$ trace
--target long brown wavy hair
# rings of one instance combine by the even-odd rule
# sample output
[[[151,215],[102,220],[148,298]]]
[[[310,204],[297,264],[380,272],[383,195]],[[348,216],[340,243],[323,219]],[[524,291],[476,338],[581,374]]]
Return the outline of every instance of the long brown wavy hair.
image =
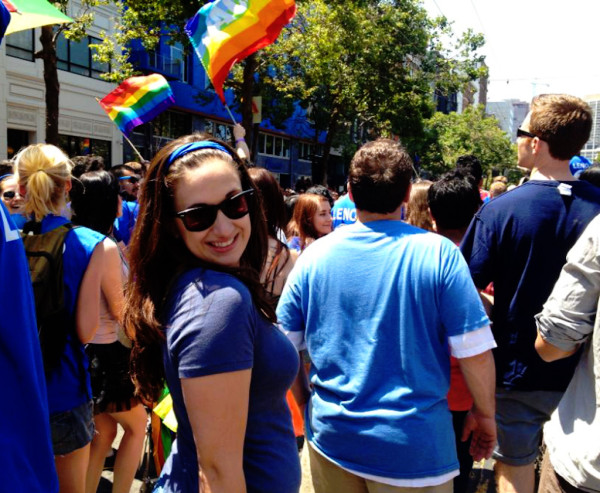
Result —
[[[320,195],[309,193],[304,193],[299,196],[295,206],[293,215],[287,229],[287,237],[299,236],[303,246],[307,239],[317,239],[323,235],[316,231],[313,220],[315,215],[318,211],[322,201],[327,201],[326,198]]]
[[[251,232],[248,244],[241,258],[239,269],[212,264],[197,258],[189,252],[182,239],[175,235],[174,214],[174,193],[178,182],[188,171],[199,167],[209,160],[220,159],[231,164],[239,173],[243,190],[256,189],[248,174],[247,169],[235,152],[229,145],[206,134],[193,134],[172,141],[159,151],[149,166],[140,194],[140,211],[129,247],[130,271],[125,303],[124,328],[133,343],[130,366],[137,394],[147,402],[155,402],[164,386],[164,369],[162,363],[162,349],[165,342],[163,311],[170,286],[180,274],[194,267],[203,267],[236,275],[249,289],[254,303],[266,319],[272,322],[276,321],[274,310],[267,301],[258,274],[263,267],[268,247],[267,233],[259,194],[255,193],[248,198],[250,212]],[[229,150],[229,155],[214,149],[200,149],[184,155],[168,166],[167,162],[171,154],[181,146],[196,141],[214,141]]]

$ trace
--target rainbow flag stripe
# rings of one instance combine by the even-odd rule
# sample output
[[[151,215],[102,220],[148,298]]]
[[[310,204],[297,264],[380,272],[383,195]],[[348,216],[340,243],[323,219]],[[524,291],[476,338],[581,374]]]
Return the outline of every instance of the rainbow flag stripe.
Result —
[[[203,6],[193,18],[189,20],[184,28],[219,97],[224,103],[223,84],[234,64],[260,49],[274,42],[285,25],[290,22],[296,12],[295,0],[217,0]]]
[[[166,79],[161,74],[152,74],[147,76],[133,77],[126,80],[99,102],[103,109],[119,128],[125,136],[129,136],[130,132],[137,126],[150,121],[163,111],[175,103],[172,91]]]

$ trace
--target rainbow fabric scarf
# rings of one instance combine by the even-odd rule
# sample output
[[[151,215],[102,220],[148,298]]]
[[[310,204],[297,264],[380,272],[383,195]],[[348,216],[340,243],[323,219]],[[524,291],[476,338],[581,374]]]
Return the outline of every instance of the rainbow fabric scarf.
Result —
[[[137,126],[150,121],[164,110],[174,104],[175,100],[171,89],[166,79],[161,74],[152,74],[147,76],[133,77],[126,80],[99,102],[103,109],[119,128],[124,135],[128,137],[131,131]]]
[[[203,6],[193,18],[185,25],[185,30],[220,99],[224,102],[223,84],[234,64],[262,48],[274,42],[283,28],[295,16],[296,8],[294,0],[217,0]]]

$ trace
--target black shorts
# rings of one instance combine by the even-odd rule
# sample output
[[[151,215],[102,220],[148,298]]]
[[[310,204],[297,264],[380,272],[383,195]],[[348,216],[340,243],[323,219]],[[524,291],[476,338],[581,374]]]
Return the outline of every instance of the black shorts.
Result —
[[[90,363],[90,370],[92,391],[94,406],[94,414],[99,414],[105,412],[119,412],[128,410],[138,402],[134,397],[134,386],[130,376],[129,367],[130,349],[124,346],[119,341],[108,344],[88,344],[86,350]]]

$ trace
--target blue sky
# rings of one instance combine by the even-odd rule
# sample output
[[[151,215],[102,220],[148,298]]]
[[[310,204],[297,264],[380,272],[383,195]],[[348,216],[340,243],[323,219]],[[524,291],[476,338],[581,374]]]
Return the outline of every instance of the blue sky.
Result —
[[[421,0],[431,16],[437,16],[441,13],[454,23],[455,32],[461,32],[470,28],[485,35],[486,45],[482,51],[489,67],[488,102],[512,98],[528,101],[536,94],[547,92],[564,92],[582,97],[587,95],[600,94],[600,0]]]

